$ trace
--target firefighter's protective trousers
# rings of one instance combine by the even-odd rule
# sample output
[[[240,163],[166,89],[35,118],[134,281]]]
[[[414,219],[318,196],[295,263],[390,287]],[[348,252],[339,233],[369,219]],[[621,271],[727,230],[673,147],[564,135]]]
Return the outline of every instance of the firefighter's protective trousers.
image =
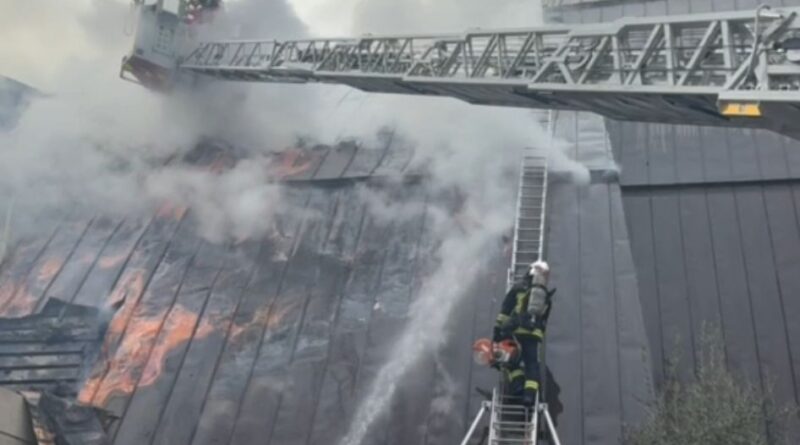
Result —
[[[530,294],[530,287],[518,284],[512,287],[506,295],[502,305],[501,311],[498,315],[495,331],[495,341],[501,340],[505,337],[512,336],[517,340],[520,345],[521,363],[506,370],[507,376],[513,394],[538,392],[540,379],[539,348],[544,336],[544,319],[533,320],[527,314],[528,303]]]

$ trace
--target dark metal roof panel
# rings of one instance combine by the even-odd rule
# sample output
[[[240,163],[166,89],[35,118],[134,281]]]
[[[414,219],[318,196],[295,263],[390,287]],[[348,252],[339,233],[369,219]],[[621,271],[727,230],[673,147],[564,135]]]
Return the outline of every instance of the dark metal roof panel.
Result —
[[[643,405],[653,400],[653,385],[643,318],[619,186],[604,182],[587,185],[577,185],[558,179],[564,176],[556,173],[549,192],[548,215],[547,257],[553,270],[553,283],[559,290],[548,331],[548,364],[560,389],[560,401],[564,411],[559,417],[559,430],[565,443],[601,444],[618,442],[622,438],[624,424],[633,424],[641,420],[645,411]],[[608,169],[613,167],[612,148],[601,117],[585,113],[563,112],[556,115],[555,134],[565,142],[567,155],[594,169]]]
[[[427,230],[428,195],[423,184],[401,186],[392,197],[409,212],[403,220],[377,218],[365,213],[362,186],[289,188],[287,206],[308,210],[278,215],[277,231],[262,241],[247,241],[237,246],[212,245],[199,239],[186,209],[167,205],[150,221],[126,221],[119,225],[94,222],[59,244],[45,241],[14,254],[2,270],[4,285],[37,276],[47,258],[63,258],[53,288],[66,298],[100,306],[119,305],[103,344],[103,355],[82,390],[80,399],[106,408],[122,418],[109,431],[114,443],[201,443],[262,440],[272,443],[328,443],[344,434],[357,405],[381,369],[419,291],[419,285],[439,244],[436,234]],[[375,431],[397,443],[451,443],[460,439],[477,405],[473,386],[492,387],[497,378],[496,372],[473,365],[469,347],[475,336],[489,335],[498,298],[503,292],[508,256],[499,243],[496,252],[486,254],[486,276],[479,277],[450,322],[455,335],[403,380],[404,389],[393,403],[393,409],[402,415],[389,422],[384,418]],[[18,295],[6,292],[10,303]]]
[[[565,183],[556,183],[551,187],[548,244],[549,259],[553,272],[553,281],[559,290],[548,332],[547,362],[560,389],[560,399],[564,411],[559,417],[559,430],[565,443],[605,444],[620,441],[623,424],[635,423],[642,418],[643,404],[653,399],[653,389],[643,319],[618,187],[614,185],[600,184],[583,187]]]
[[[759,130],[630,123],[609,121],[608,126],[613,151],[621,168],[621,182],[623,186],[685,184],[694,184],[708,182],[737,182],[797,179],[800,169],[794,161],[800,161],[800,143],[767,131]]]
[[[345,142],[331,148],[315,175],[313,179],[318,180],[324,180],[337,179],[341,177],[353,161],[358,151],[358,146],[353,142]]]
[[[51,298],[39,313],[17,318],[0,318],[0,385],[10,389],[58,390],[61,394],[76,395],[86,367],[90,366],[96,355],[105,329],[105,322],[99,311],[93,308],[70,305]]]
[[[651,228],[650,234],[640,233],[632,238],[633,251],[640,277],[653,276],[657,286],[640,286],[643,305],[653,309],[644,311],[646,323],[662,333],[662,337],[650,336],[655,349],[661,348],[665,354],[653,364],[663,373],[676,344],[683,344],[681,361],[687,366],[696,359],[701,350],[703,326],[721,328],[729,363],[756,384],[775,387],[773,393],[779,403],[796,403],[798,398],[797,377],[800,334],[793,317],[800,316],[794,296],[800,283],[800,234],[797,223],[796,186],[788,184],[762,185],[744,185],[735,186],[690,186],[665,190],[635,190],[626,192],[625,205],[629,227]],[[657,223],[675,213],[678,220]],[[654,258],[655,264],[654,274],[647,271]],[[798,425],[792,424],[792,433],[798,435]],[[653,218],[644,210],[649,207]]]

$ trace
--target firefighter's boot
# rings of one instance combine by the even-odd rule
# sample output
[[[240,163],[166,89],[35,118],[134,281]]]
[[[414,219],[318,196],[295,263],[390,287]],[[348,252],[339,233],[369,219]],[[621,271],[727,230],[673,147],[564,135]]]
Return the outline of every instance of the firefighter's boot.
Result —
[[[529,380],[525,382],[525,386],[523,396],[523,406],[531,407],[535,404],[538,391],[539,387],[536,381]]]

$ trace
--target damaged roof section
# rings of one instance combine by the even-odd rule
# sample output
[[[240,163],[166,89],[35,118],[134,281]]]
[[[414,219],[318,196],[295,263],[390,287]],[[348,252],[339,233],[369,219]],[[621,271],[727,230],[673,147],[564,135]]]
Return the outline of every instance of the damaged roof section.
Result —
[[[383,177],[406,175],[418,175],[422,172],[411,172],[410,168],[415,155],[415,150],[408,142],[390,130],[383,130],[378,132],[376,145],[372,146],[349,140],[344,140],[332,145],[320,144],[308,146],[301,142],[297,147],[265,154],[249,153],[243,149],[231,146],[223,141],[209,139],[201,143],[183,158],[183,162],[193,165],[209,167],[213,170],[223,170],[231,167],[241,158],[264,159],[270,177],[277,181],[288,183],[316,183],[376,179]]]
[[[329,443],[344,434],[361,399],[387,359],[389,349],[407,322],[410,306],[419,295],[420,284],[441,240],[429,229],[431,204],[438,201],[457,212],[463,200],[453,196],[432,196],[424,181],[405,183],[358,182],[303,180],[304,187],[286,186],[283,203],[265,238],[224,245],[212,244],[198,237],[191,210],[166,206],[150,219],[66,221],[50,235],[21,243],[0,273],[0,311],[16,317],[36,312],[52,296],[81,305],[118,308],[110,320],[98,357],[79,393],[78,401],[104,408],[117,418],[107,433],[114,444],[181,443],[249,443],[256,440],[277,444]],[[492,323],[483,316],[492,302],[486,295],[502,295],[508,258],[499,240],[479,289],[474,289],[451,323],[461,335],[416,371],[395,404],[404,412],[378,431],[404,443],[451,443],[460,440],[476,402],[471,389],[479,382],[493,383],[497,377],[492,370],[473,367],[469,346],[475,334],[488,332]],[[363,153],[381,153],[347,147],[328,153],[311,178],[340,176],[346,171],[394,175],[404,170],[410,159],[406,152],[371,158]],[[364,193],[381,193],[404,210],[401,219],[369,212]],[[208,161],[220,158],[212,153],[200,157]]]
[[[58,300],[50,299],[40,313],[20,318],[0,319],[0,386],[12,390],[48,390],[67,396],[77,394],[77,387],[94,358],[102,340],[105,324],[97,309],[67,304]]]
[[[73,401],[88,371],[94,363],[103,340],[107,318],[97,309],[67,303],[50,298],[39,313],[21,317],[0,319],[0,401],[2,416],[0,423],[0,443],[19,444],[53,444],[56,438],[61,445],[96,444],[107,444],[106,430],[111,417],[92,407],[76,405]]]

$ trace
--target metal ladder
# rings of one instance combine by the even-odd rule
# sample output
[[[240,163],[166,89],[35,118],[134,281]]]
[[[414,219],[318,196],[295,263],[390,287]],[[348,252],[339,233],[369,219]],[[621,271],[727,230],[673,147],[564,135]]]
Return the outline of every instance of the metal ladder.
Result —
[[[530,445],[534,444],[533,437],[534,425],[532,415],[534,411],[521,405],[520,406],[519,401],[508,400],[496,388],[493,392],[492,406],[489,429],[488,445]]]
[[[511,267],[508,271],[508,288],[525,274],[532,262],[545,258],[545,237],[548,183],[547,157],[530,149],[523,156],[520,169]],[[546,421],[545,425],[553,433],[551,437],[553,445],[561,445],[547,408],[547,404],[537,401],[533,410],[520,405],[518,400],[511,400],[501,393],[502,382],[493,392],[491,400],[484,400],[460,445],[470,444],[484,416],[489,415],[488,431],[484,430],[483,440],[488,439],[488,445],[538,445],[544,443],[535,436],[534,431],[539,431],[541,421]],[[541,117],[541,122],[547,126],[548,146],[552,146],[558,112],[550,111]]]
[[[531,263],[543,258],[547,188],[548,186],[547,159],[543,156],[536,154],[526,154],[523,158],[520,174],[513,245],[512,262],[508,276],[508,283],[509,287],[524,276]]]

